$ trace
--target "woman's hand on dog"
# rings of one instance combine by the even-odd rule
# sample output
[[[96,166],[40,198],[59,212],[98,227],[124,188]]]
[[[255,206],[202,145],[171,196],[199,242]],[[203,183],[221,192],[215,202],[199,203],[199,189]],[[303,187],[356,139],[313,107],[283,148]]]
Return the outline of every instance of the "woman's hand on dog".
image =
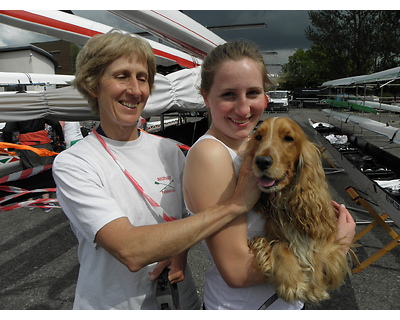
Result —
[[[252,209],[258,200],[261,194],[261,191],[258,185],[258,178],[255,176],[252,168],[253,158],[250,154],[244,157],[243,162],[240,169],[238,180],[233,199],[237,200],[238,205],[245,207],[243,212],[246,212]]]
[[[349,212],[346,208],[344,204],[339,205],[336,201],[332,201],[337,217],[338,227],[338,233],[336,237],[336,241],[338,241],[346,246],[345,253],[347,253],[349,248],[352,244],[355,234],[356,223]]]

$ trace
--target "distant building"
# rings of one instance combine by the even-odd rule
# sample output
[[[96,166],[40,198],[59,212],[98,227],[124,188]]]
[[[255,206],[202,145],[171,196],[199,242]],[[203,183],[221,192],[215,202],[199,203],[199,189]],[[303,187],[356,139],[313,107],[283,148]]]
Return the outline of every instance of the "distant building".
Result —
[[[0,72],[10,72],[25,73],[54,74],[58,67],[58,62],[53,56],[44,50],[34,45],[29,45],[25,46],[20,46],[0,47]],[[25,86],[11,85],[1,87],[0,91],[40,90],[40,86]]]
[[[0,72],[14,72],[35,73],[54,74],[58,66],[57,60],[50,54],[44,50],[36,46],[32,45],[28,45],[26,46],[0,47]]]
[[[58,40],[56,41],[43,42],[37,43],[33,43],[33,45],[42,49],[46,51],[53,56],[53,58],[57,61],[58,65],[55,71],[55,74],[73,75],[75,72],[75,62],[77,54],[79,51],[79,46],[75,44],[62,40]]]

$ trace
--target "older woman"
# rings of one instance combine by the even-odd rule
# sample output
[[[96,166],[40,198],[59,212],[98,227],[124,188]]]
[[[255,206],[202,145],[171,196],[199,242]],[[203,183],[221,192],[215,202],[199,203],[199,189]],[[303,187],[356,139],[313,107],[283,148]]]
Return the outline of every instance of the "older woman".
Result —
[[[154,56],[151,48],[145,40],[118,32],[98,35],[89,40],[77,57],[75,86],[88,100],[93,111],[99,115],[101,124],[90,134],[73,147],[61,153],[55,160],[53,172],[57,187],[57,197],[65,213],[71,221],[72,228],[79,242],[78,252],[80,269],[74,305],[74,309],[157,309],[154,281],[165,267],[169,269],[169,279],[173,282],[178,282],[181,309],[199,309],[199,301],[188,267],[184,273],[186,262],[186,252],[190,247],[218,230],[238,216],[249,210],[255,203],[259,195],[256,179],[250,172],[250,160],[243,168],[238,187],[232,198],[195,216],[183,219],[184,205],[181,187],[184,159],[182,152],[170,141],[139,131],[137,122],[145,106],[154,82],[155,70]]]

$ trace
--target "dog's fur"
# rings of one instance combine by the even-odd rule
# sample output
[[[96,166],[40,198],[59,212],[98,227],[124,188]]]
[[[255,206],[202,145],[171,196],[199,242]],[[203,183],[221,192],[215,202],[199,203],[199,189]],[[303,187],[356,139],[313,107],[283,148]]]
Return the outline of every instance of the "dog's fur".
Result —
[[[263,192],[255,208],[266,219],[265,236],[249,239],[249,246],[255,254],[256,267],[264,274],[266,281],[273,284],[279,297],[288,302],[300,301],[316,303],[329,297],[328,291],[336,289],[343,283],[346,274],[350,272],[346,256],[342,250],[347,246],[335,240],[338,232],[337,220],[321,162],[320,153],[316,145],[312,143],[297,123],[288,118],[274,118],[266,119],[251,137],[247,151],[253,156],[253,171],[259,179],[259,186]]]

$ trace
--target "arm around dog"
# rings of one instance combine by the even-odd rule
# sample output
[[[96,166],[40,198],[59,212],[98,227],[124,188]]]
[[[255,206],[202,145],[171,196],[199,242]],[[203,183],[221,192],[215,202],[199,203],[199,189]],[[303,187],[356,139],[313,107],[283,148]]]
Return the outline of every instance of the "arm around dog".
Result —
[[[181,253],[200,241],[213,234],[235,218],[251,209],[254,205],[259,197],[260,193],[256,187],[256,179],[252,173],[251,169],[250,160],[245,163],[247,164],[242,167],[238,185],[234,192],[230,198],[215,205],[205,209],[193,216],[184,219],[161,224],[136,227],[131,224],[127,218],[119,218],[109,223],[99,230],[96,236],[96,242],[100,245],[118,260],[127,266],[129,270],[134,272],[153,262],[161,261]]]

